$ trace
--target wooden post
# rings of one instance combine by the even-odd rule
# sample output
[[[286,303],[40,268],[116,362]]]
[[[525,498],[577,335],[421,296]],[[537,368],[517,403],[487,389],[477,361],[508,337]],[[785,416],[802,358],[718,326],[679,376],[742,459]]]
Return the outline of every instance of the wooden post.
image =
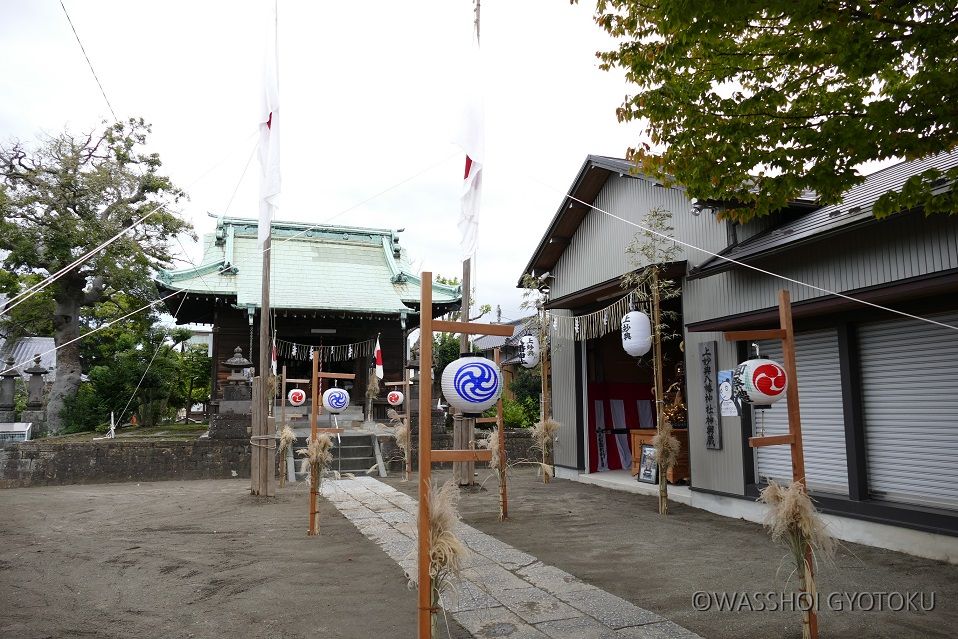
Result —
[[[497,402],[496,421],[496,426],[498,434],[498,439],[500,466],[499,472],[500,504],[500,522],[509,517],[508,516],[507,474],[507,462],[503,413],[503,401],[501,395]],[[501,355],[500,348],[494,348],[494,361],[497,367],[500,367],[501,359]]]
[[[318,349],[314,349],[312,353],[311,403],[310,418],[311,433],[308,442],[316,439],[318,434],[318,409],[319,385],[320,381],[318,376],[319,372],[319,353]],[[308,536],[315,536],[318,532],[317,520],[318,502],[318,483],[317,478],[311,477],[310,487],[309,508],[309,521]]]
[[[421,278],[420,335],[419,444],[419,504],[418,539],[418,639],[430,639],[432,610],[431,605],[432,584],[429,569],[430,560],[429,539],[429,505],[428,501],[431,477],[431,453],[432,449],[431,428],[431,404],[432,326],[432,272],[423,272]]]
[[[269,394],[272,352],[270,337],[270,279],[271,257],[271,233],[268,233],[263,247],[262,260],[261,295],[258,372],[261,378],[260,394],[254,393],[254,401],[259,401],[261,405],[259,421],[254,421],[253,429],[257,444],[254,449],[259,455],[258,469],[260,474],[258,494],[264,496],[275,496],[275,439],[274,420],[269,419],[269,403],[274,400]]]
[[[656,419],[656,428],[658,433],[662,432],[664,424],[664,395],[663,370],[663,359],[661,339],[661,317],[658,266],[652,266],[652,275],[653,329],[654,357],[655,385]],[[658,468],[659,497],[659,512],[664,515],[668,515],[668,505],[666,475],[663,468]]]
[[[286,409],[287,401],[287,367],[283,364],[280,383],[281,393],[281,401],[280,422],[281,420],[280,433],[287,425]],[[279,486],[285,488],[287,472],[286,454],[284,452],[281,459],[278,460],[279,464]]]
[[[260,442],[258,429],[261,422],[261,412],[263,405],[261,401],[261,397],[262,385],[260,376],[254,376],[252,383],[251,422],[252,426],[251,449],[251,494],[255,496],[261,495],[262,491],[260,465],[263,459],[259,453]]]
[[[800,482],[807,492],[807,488],[799,402],[799,395],[790,294],[786,288],[779,291],[779,329],[746,331],[731,331],[725,333],[725,339],[729,341],[775,339],[781,339],[783,350],[783,364],[788,380],[786,391],[787,410],[789,431],[788,435],[750,437],[749,446],[755,448],[767,446],[788,444],[790,448],[793,481]],[[807,625],[810,639],[818,639],[817,614],[813,607],[803,613],[803,623]],[[806,546],[805,558],[809,581],[814,577],[811,548]],[[807,592],[808,581],[803,580],[801,588],[801,592]]]
[[[404,380],[404,393],[405,401],[404,410],[407,427],[408,451],[405,462],[405,479],[408,480],[412,473],[412,456],[411,445],[412,441],[411,420],[412,413],[411,404],[411,369],[405,367]]]

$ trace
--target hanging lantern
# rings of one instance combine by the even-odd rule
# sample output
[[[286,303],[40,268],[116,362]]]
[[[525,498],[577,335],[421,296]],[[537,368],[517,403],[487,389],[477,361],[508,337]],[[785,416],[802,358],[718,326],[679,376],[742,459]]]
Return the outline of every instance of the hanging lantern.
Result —
[[[339,388],[329,388],[323,393],[322,400],[323,406],[328,412],[336,414],[340,413],[348,407],[350,402],[350,398],[348,392]]]
[[[467,414],[477,414],[491,407],[497,402],[502,390],[502,377],[499,368],[491,361],[481,357],[467,355],[452,362],[442,371],[441,384],[443,395],[452,406]]]
[[[404,400],[404,396],[402,392],[394,390],[395,391],[390,391],[387,395],[387,401],[389,405],[394,406],[398,406],[402,404]]]
[[[777,363],[768,359],[760,358],[748,360],[738,365],[733,376],[733,391],[736,397],[745,402],[760,405],[766,405],[774,403],[784,398],[788,383],[787,375],[784,369]]]
[[[289,391],[288,396],[288,400],[290,404],[295,407],[301,406],[305,403],[306,399],[306,393],[302,389],[294,388]]]
[[[631,311],[622,318],[621,327],[621,333],[623,349],[630,355],[634,357],[639,357],[648,353],[652,345],[652,332],[650,319],[646,314],[638,311]]]
[[[540,360],[540,347],[538,339],[534,336],[530,335],[526,335],[520,339],[521,357],[520,363],[524,368],[529,369],[533,368],[539,364]]]

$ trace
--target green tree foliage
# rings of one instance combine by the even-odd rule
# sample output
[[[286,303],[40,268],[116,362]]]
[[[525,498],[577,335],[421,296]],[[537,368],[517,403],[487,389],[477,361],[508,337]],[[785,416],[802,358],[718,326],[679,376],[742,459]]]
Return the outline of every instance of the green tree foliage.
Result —
[[[527,399],[531,399],[534,405],[538,407],[541,395],[541,376],[538,369],[528,369],[518,366],[513,379],[510,384],[510,389],[514,395],[517,401],[524,403]]]
[[[170,265],[168,240],[190,227],[166,207],[176,203],[185,194],[160,173],[161,163],[157,154],[144,151],[150,127],[141,120],[108,125],[101,132],[78,136],[66,132],[28,147],[17,140],[0,146],[0,250],[9,251],[2,263],[5,270],[22,275],[48,277],[126,228],[123,237],[53,283],[48,289],[54,303],[52,318],[54,339],[59,348],[57,372],[48,405],[48,427],[54,434],[62,429],[61,411],[65,400],[77,392],[83,367],[80,344],[75,340],[82,331],[81,316],[98,303],[107,302],[117,295],[143,299],[157,298],[150,276],[153,268]],[[133,221],[146,218],[134,226]]]
[[[12,341],[27,336],[49,336],[53,334],[54,328],[52,317],[54,302],[51,291],[47,288],[14,307],[10,312],[0,316],[0,336]],[[29,289],[39,283],[43,278],[34,274],[18,274],[12,271],[0,270],[0,291],[6,294],[11,299],[22,291]]]
[[[844,191],[864,179],[855,168],[865,162],[895,157],[913,159],[958,147],[958,72],[958,3],[921,0],[873,0],[869,2],[790,0],[747,2],[636,0],[598,0],[595,21],[617,41],[617,48],[597,54],[604,69],[619,67],[637,88],[616,111],[620,121],[647,120],[651,143],[628,150],[642,171],[664,178],[672,176],[686,186],[691,197],[738,203],[725,214],[740,221],[767,214],[808,189],[816,192],[823,203],[836,203]],[[886,192],[873,207],[878,217],[921,206],[927,213],[958,212],[958,192],[932,195],[937,178],[958,179],[958,168],[944,174],[934,170],[912,177],[900,193]]]

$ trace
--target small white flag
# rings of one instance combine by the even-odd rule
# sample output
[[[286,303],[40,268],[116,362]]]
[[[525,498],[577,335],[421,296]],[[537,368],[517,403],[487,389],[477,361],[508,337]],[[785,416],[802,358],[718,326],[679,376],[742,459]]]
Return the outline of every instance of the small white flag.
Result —
[[[461,210],[458,226],[461,233],[461,252],[464,260],[473,256],[476,252],[478,236],[478,219],[480,207],[482,179],[482,171],[485,153],[484,120],[478,40],[473,37],[473,44],[464,65],[466,81],[461,125],[456,141],[466,154],[464,177],[461,198]]]
[[[378,336],[377,338],[375,349],[375,373],[377,378],[383,379],[384,375],[383,360],[380,344]]]

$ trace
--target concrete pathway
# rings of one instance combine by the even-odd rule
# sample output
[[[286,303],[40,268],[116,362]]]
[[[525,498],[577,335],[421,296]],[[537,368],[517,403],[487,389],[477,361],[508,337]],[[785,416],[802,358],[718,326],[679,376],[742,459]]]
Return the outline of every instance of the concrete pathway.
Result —
[[[509,637],[517,639],[694,639],[699,636],[654,613],[579,580],[573,576],[465,524],[456,531],[472,552],[461,578],[442,593],[442,602],[446,611],[476,638]],[[322,492],[363,534],[380,545],[387,554],[403,568],[408,576],[416,573],[416,521],[418,506],[417,501],[370,476],[353,479],[324,481]]]

